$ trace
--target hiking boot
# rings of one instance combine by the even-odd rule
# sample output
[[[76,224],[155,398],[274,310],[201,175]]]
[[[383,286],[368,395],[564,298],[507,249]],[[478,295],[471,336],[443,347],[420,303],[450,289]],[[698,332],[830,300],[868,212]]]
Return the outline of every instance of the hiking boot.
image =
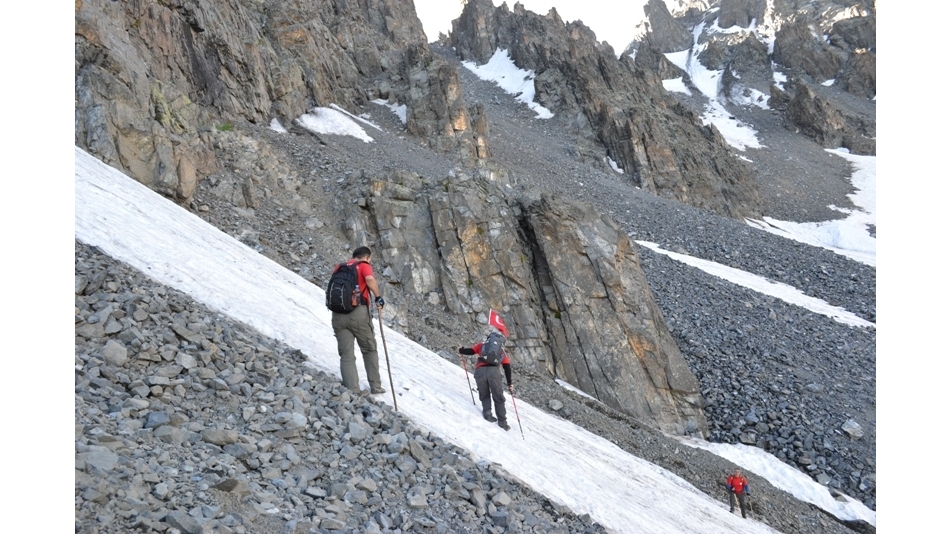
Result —
[[[510,430],[510,426],[504,421],[499,421],[497,425],[506,431],[508,431]]]
[[[488,413],[489,414],[483,414],[484,419],[487,421],[492,422],[496,422],[497,420],[492,414]]]
[[[380,394],[387,393],[385,389],[381,387],[372,387],[370,393],[374,395],[376,394]]]

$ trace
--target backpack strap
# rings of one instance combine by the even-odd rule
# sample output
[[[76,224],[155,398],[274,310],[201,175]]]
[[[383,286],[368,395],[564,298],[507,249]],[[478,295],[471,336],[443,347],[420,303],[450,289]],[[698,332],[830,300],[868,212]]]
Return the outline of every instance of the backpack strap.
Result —
[[[366,290],[365,292],[368,296],[369,291],[368,286],[365,286],[365,278],[364,281],[364,287],[361,287],[360,282],[360,278],[359,265],[363,263],[369,263],[364,260],[359,260],[351,264],[354,268],[356,272],[356,278],[357,290],[359,294],[360,304],[363,305],[369,306],[369,298],[364,298],[364,289]]]

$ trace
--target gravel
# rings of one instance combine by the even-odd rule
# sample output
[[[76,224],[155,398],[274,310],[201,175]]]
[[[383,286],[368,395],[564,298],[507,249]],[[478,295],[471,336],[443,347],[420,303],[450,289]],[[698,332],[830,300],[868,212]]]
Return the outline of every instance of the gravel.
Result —
[[[385,404],[366,396],[354,395],[335,378],[311,367],[303,354],[207,308],[93,248],[76,243],[75,532],[263,533],[406,532],[467,533],[605,533],[589,516],[578,516],[515,480],[496,465],[474,461],[467,452],[423,430]],[[104,318],[117,324],[113,332],[101,326]]]

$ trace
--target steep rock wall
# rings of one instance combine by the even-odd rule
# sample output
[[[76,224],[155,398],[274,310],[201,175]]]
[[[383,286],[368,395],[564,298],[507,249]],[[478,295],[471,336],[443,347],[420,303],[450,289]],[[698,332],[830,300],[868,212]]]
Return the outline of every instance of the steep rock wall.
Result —
[[[227,131],[242,121],[265,125],[276,117],[286,124],[313,107],[334,104],[352,109],[380,95],[379,82],[396,79],[393,98],[407,104],[407,128],[441,150],[457,150],[470,165],[478,156],[477,146],[488,142],[473,133],[478,117],[471,117],[461,99],[454,67],[428,51],[422,27],[410,3],[387,0],[365,0],[357,2],[224,0],[220,2],[177,0],[166,2],[82,0],[76,2],[76,144],[162,194],[187,202],[198,180],[220,170],[214,148],[214,130]]]
[[[516,366],[563,379],[610,406],[625,411],[666,432],[705,435],[707,431],[699,385],[676,346],[642,272],[635,247],[616,224],[585,206],[531,193],[516,198],[503,190],[504,174],[483,169],[473,176],[459,171],[442,183],[403,171],[367,178],[366,185],[351,191],[363,209],[344,214],[348,236],[355,242],[369,243],[387,267],[384,276],[388,283],[385,293],[440,293],[449,311],[471,317],[475,323],[485,324],[489,308],[501,311],[510,330],[509,352]],[[394,316],[412,313],[411,309],[399,309]]]

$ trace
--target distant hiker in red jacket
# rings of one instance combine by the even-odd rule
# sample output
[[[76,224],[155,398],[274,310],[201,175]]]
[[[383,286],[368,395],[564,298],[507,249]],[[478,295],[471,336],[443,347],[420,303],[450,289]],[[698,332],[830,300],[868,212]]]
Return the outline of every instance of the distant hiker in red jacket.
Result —
[[[728,476],[726,480],[726,485],[730,493],[729,503],[730,505],[730,512],[734,514],[735,502],[738,501],[742,517],[746,519],[746,512],[747,508],[746,497],[749,493],[748,481],[741,473],[737,467],[732,475]]]
[[[482,408],[483,417],[490,422],[495,422],[506,431],[511,429],[506,420],[505,398],[501,375],[498,371],[498,365],[502,366],[509,391],[513,392],[513,387],[510,362],[509,358],[503,348],[508,332],[500,318],[492,309],[490,313],[489,322],[493,327],[485,341],[475,344],[472,348],[462,347],[458,349],[459,354],[466,355],[479,355],[476,361],[474,375]],[[492,400],[494,403],[496,418],[492,416]]]

